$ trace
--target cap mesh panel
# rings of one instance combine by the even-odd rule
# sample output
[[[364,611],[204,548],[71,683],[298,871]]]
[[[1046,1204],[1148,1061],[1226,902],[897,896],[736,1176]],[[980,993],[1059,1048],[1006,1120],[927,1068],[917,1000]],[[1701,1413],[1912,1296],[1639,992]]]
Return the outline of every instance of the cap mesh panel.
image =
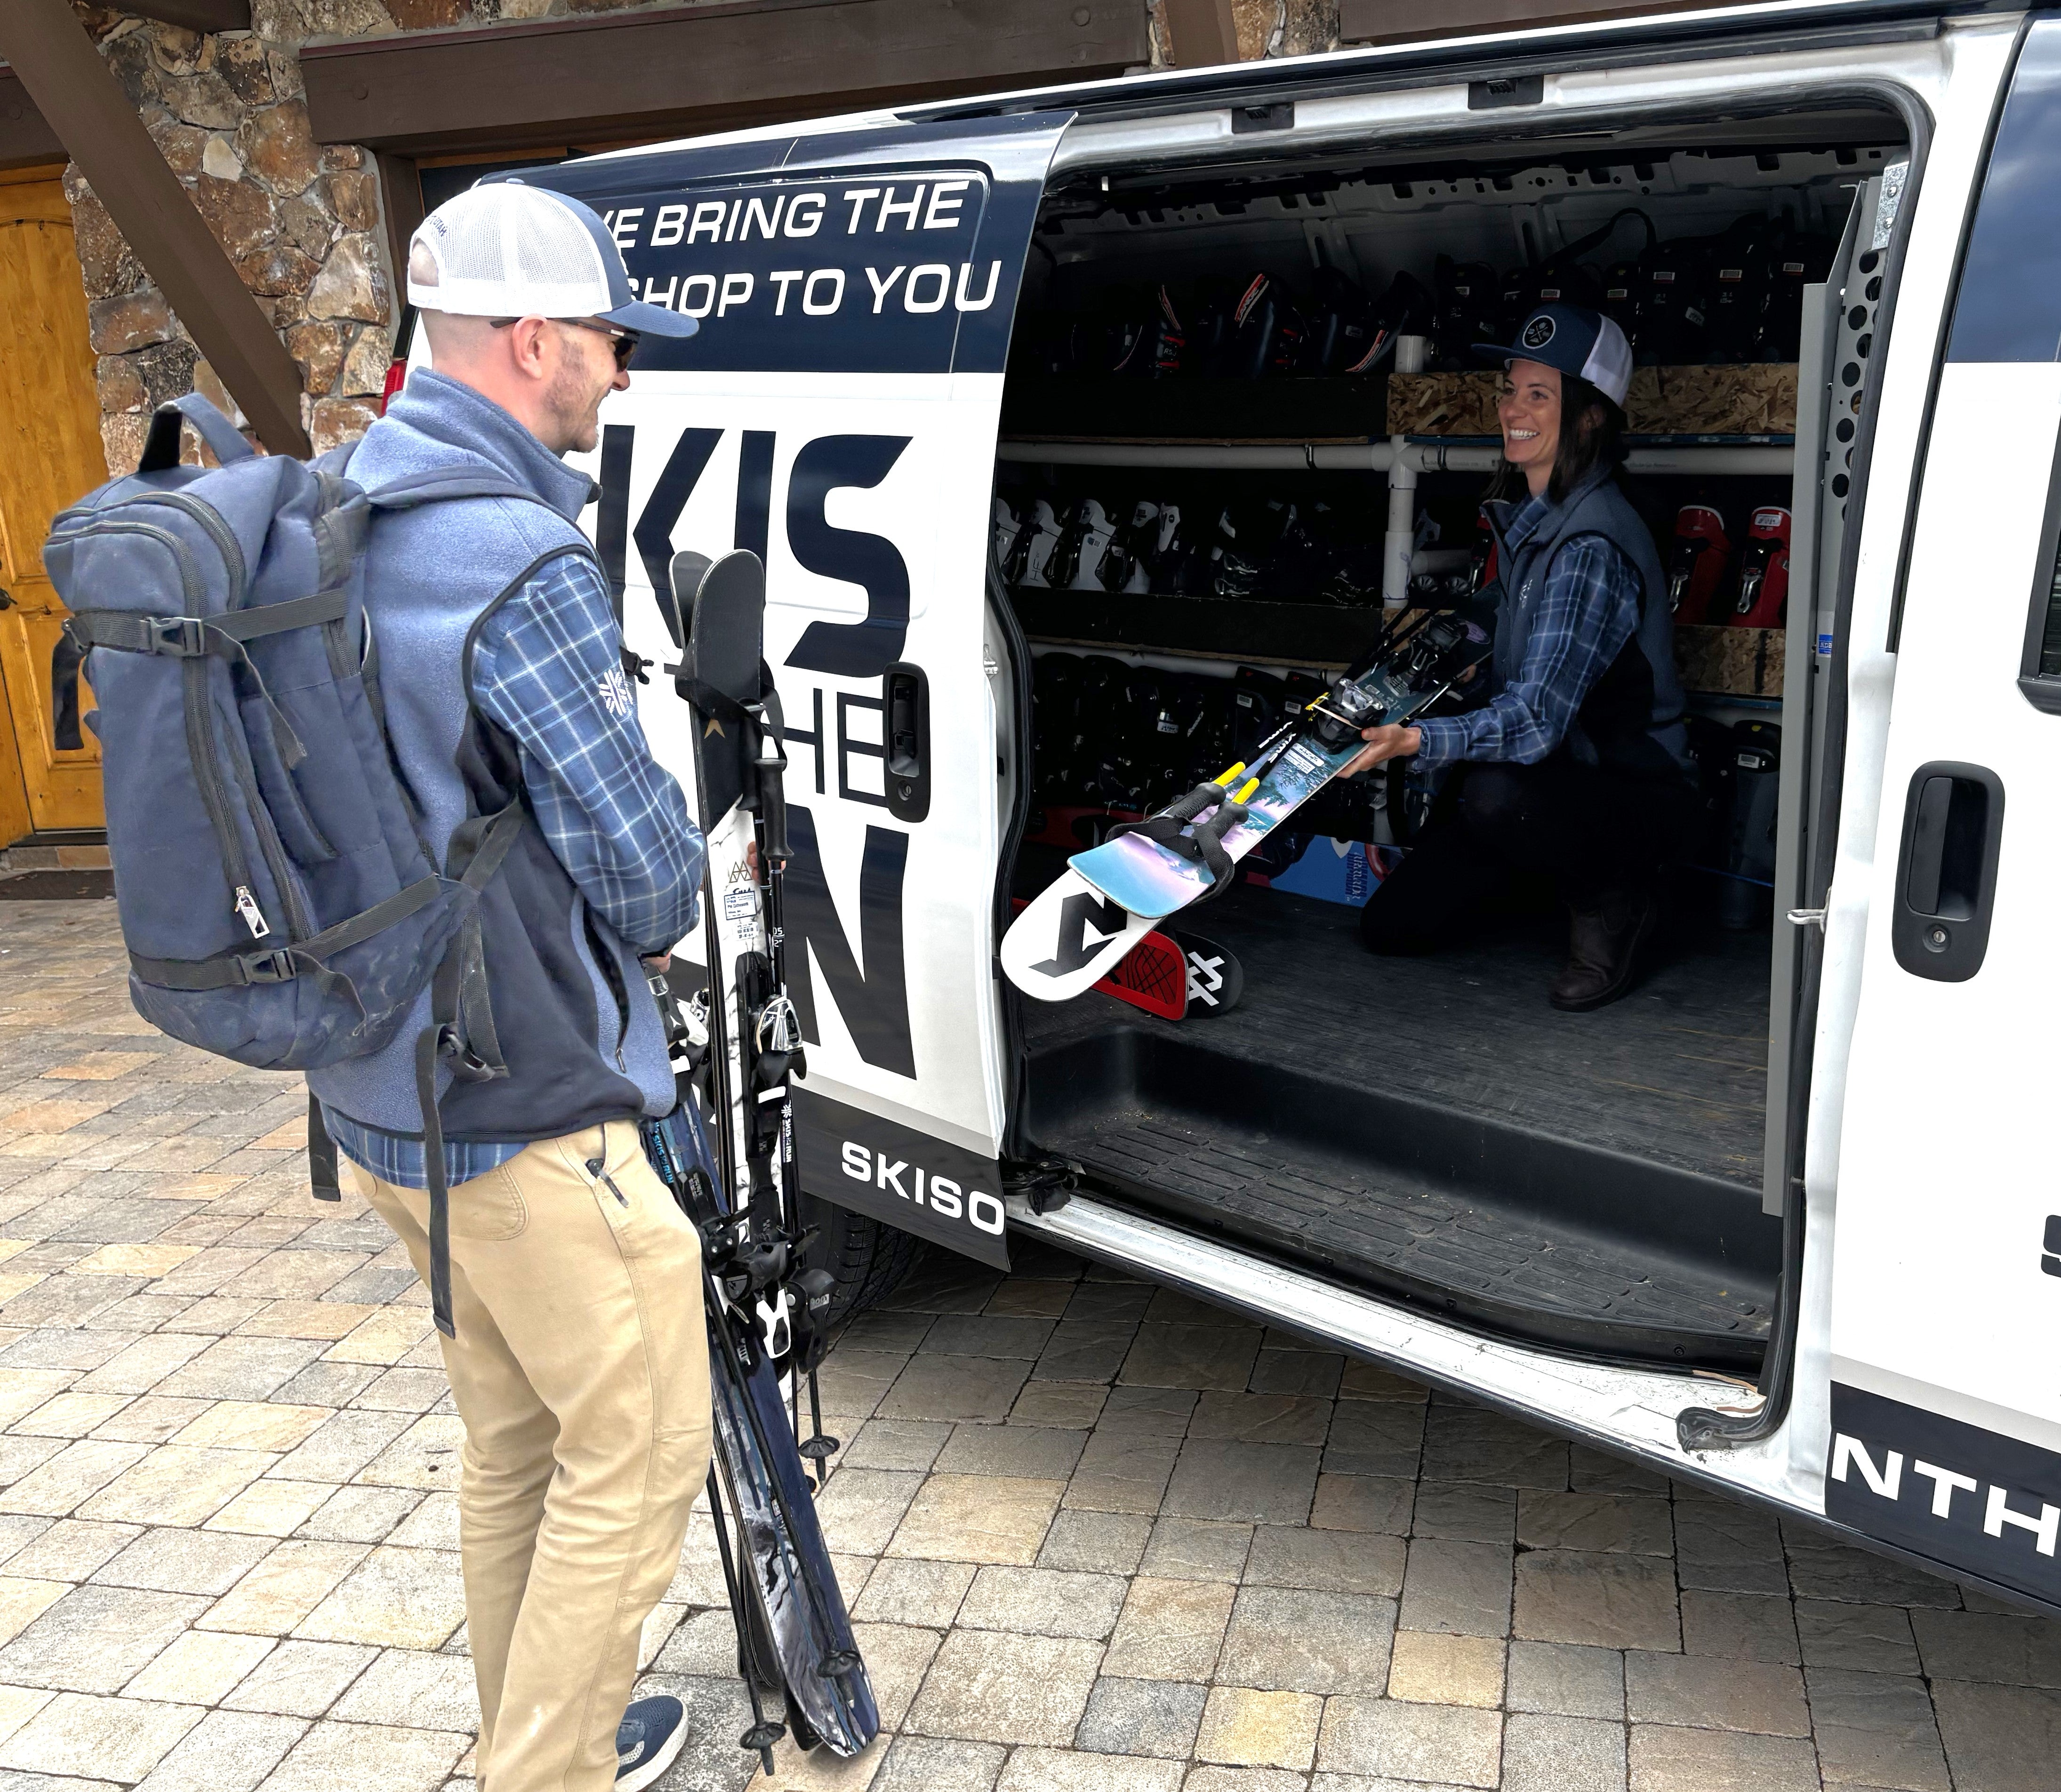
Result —
[[[439,206],[418,230],[416,241],[438,263],[438,278],[410,281],[411,301],[436,309],[486,317],[533,314],[572,318],[608,310],[613,302],[603,245],[567,203],[542,190],[513,182],[494,182],[472,189]]]

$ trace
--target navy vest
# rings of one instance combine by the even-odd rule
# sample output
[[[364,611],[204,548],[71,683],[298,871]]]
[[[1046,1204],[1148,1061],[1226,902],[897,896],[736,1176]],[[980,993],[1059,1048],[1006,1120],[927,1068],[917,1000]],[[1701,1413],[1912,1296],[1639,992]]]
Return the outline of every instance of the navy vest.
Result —
[[[1497,610],[1493,666],[1499,686],[1513,681],[1522,665],[1548,570],[1558,549],[1578,536],[1601,535],[1625,554],[1639,574],[1643,588],[1639,622],[1634,634],[1584,698],[1567,738],[1566,748],[1576,762],[1632,776],[1683,780],[1693,775],[1683,718],[1684,705],[1675,666],[1666,576],[1651,532],[1607,470],[1597,472],[1547,511],[1514,550],[1503,538],[1503,506],[1485,506],[1498,542],[1501,592]]]
[[[426,846],[442,862],[452,832],[470,814],[491,814],[522,793],[516,743],[472,707],[470,646],[486,615],[535,573],[562,555],[593,554],[575,522],[594,488],[498,406],[458,382],[418,369],[350,458],[346,477],[368,490],[426,470],[459,468],[514,480],[544,499],[470,498],[378,518],[367,545],[365,603],[379,659],[387,723],[401,772],[422,811]],[[514,1142],[560,1137],[607,1121],[669,1111],[676,1096],[658,1016],[634,954],[583,898],[526,806],[518,838],[481,901],[482,950],[495,1033],[509,1075],[484,1082],[457,1082],[439,1066],[440,1114],[447,1140]],[[318,1099],[362,1125],[418,1138],[424,1130],[414,1078],[414,1040],[430,1018],[426,992],[390,1047],[308,1074]]]

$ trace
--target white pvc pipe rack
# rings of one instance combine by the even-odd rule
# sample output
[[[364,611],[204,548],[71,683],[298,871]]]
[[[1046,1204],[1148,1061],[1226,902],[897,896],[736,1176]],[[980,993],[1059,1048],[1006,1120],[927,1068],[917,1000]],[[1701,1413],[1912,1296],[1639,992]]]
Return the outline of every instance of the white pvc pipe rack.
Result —
[[[1291,471],[1391,471],[1399,459],[1415,472],[1492,473],[1501,461],[1500,450],[1487,445],[1404,442],[1399,447],[1392,438],[1360,443],[1291,442],[1227,443],[1002,440],[997,458],[1014,463],[1135,468]],[[1627,451],[1624,465],[1632,473],[1731,475],[1789,475],[1794,471],[1795,449],[1787,444],[1690,444],[1632,447]]]
[[[1019,463],[1132,468],[1386,473],[1389,489],[1381,579],[1384,607],[1393,611],[1407,602],[1415,526],[1415,494],[1420,474],[1445,471],[1489,474],[1502,463],[1498,446],[1418,442],[1396,434],[1386,439],[1358,442],[1156,442],[1102,441],[1041,442],[1005,439],[998,445],[1000,460]],[[1649,474],[1794,476],[1795,446],[1775,444],[1683,444],[1635,447],[1626,452],[1627,470]],[[1422,336],[1403,335],[1396,339],[1394,367],[1400,374],[1421,371],[1428,344]]]

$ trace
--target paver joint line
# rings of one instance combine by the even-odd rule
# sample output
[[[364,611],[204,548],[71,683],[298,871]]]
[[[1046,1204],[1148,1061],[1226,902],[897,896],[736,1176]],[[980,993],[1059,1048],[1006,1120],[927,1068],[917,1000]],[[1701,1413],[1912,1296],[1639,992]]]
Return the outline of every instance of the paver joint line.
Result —
[[[886,1726],[878,1747],[850,1766],[782,1751],[778,1792],[2051,1792],[2061,1747],[2061,1626],[1971,1593],[1175,1294],[1020,1239],[1011,1278],[938,1254],[841,1338],[824,1367],[824,1402],[846,1444],[821,1509]],[[471,1792],[476,1710],[456,1552],[457,1426],[421,1288],[375,1216],[310,1202],[295,1127],[299,1079],[239,1069],[158,1038],[129,1012],[120,942],[104,906],[14,903],[0,979],[0,1784],[189,1792]],[[694,1738],[655,1792],[742,1792],[752,1770],[732,1741],[747,1719],[706,1515],[643,1638],[644,1687],[683,1698]]]

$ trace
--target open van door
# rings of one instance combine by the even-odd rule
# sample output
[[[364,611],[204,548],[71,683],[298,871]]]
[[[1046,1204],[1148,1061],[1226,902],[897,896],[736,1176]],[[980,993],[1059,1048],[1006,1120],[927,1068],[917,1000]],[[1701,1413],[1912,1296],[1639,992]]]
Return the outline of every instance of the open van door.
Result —
[[[525,177],[580,198],[606,218],[640,297],[700,318],[697,337],[641,347],[629,388],[603,408],[597,545],[621,598],[628,649],[655,665],[642,716],[660,760],[687,775],[689,711],[663,678],[679,656],[658,602],[674,550],[754,551],[766,565],[766,651],[785,714],[791,860],[786,879],[786,964],[808,1057],[794,1104],[803,1190],[1006,1267],[998,1163],[1006,1091],[992,919],[1000,834],[996,779],[1014,778],[1016,751],[984,614],[991,478],[1010,330],[1047,168],[1070,115],[1047,114],[798,138],[784,134],[593,158]],[[742,889],[710,893],[719,902],[755,901]]]
[[[1981,186],[1947,333],[1903,588],[1887,636],[1851,643],[1855,705],[1894,666],[1878,813],[1845,816],[1840,869],[1872,853],[1847,891],[1833,885],[1835,933],[1855,895],[1865,897],[1867,933],[1839,1135],[1831,1313],[1831,1406],[1825,1489],[1827,1516],[1955,1573],[2061,1602],[2061,1198],[2055,1174],[2058,1055],[2049,1012],[2061,867],[2061,211],[2051,174],[2061,151],[2061,20],[2037,19],[2025,34]]]

